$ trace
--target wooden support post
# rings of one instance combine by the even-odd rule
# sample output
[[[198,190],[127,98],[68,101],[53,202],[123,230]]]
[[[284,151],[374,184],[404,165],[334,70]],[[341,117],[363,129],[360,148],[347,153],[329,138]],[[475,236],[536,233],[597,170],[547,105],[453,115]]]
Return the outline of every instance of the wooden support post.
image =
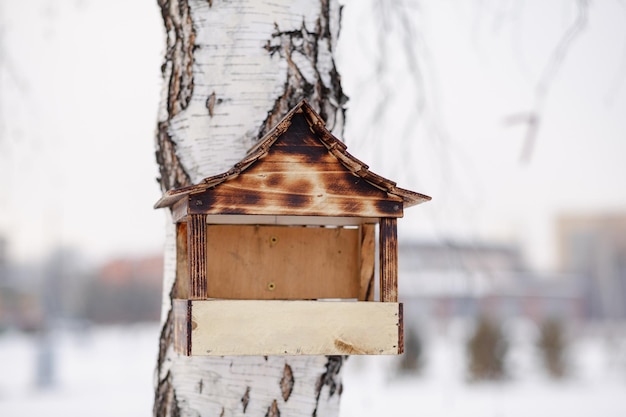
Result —
[[[206,299],[207,295],[207,266],[206,235],[206,215],[202,214],[188,214],[187,242],[189,257],[188,256],[189,274],[189,299]]]
[[[397,230],[397,218],[381,218],[379,234],[380,287],[381,302],[397,302],[398,298],[397,282],[398,268],[398,253]]]
[[[374,290],[375,260],[375,224],[364,224],[360,226],[361,236],[360,261],[360,270],[359,301],[373,301],[375,289]]]
[[[188,253],[188,243],[187,222],[183,221],[176,224],[176,280],[175,291],[173,295],[174,298],[183,299],[189,298],[189,291],[190,285],[189,276]]]

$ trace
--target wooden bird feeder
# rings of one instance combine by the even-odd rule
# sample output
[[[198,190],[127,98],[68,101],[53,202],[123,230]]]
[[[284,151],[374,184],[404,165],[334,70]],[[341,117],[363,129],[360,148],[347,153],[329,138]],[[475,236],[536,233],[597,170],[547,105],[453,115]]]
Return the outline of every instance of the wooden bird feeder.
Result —
[[[404,208],[430,200],[428,196],[396,187],[395,183],[369,171],[368,166],[347,153],[346,146],[328,131],[319,115],[303,100],[238,163],[226,173],[204,179],[200,184],[168,191],[156,204],[156,208],[170,207],[177,227],[177,282],[174,292],[174,345],[177,352],[187,355],[293,355],[398,354],[403,352],[402,306],[397,296],[397,218],[402,217]],[[379,224],[380,301],[374,302],[375,228]]]

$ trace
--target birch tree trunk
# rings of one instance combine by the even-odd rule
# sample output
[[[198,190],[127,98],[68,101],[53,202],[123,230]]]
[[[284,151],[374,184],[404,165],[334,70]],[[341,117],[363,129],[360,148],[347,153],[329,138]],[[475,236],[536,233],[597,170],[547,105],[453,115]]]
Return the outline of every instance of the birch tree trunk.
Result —
[[[305,97],[327,122],[327,126],[336,136],[341,137],[344,123],[344,97],[333,57],[340,26],[340,8],[335,0],[275,0],[266,2],[251,0],[158,0],[166,30],[165,62],[162,67],[164,84],[158,118],[156,156],[160,169],[160,181],[162,191],[199,182],[203,178],[225,171],[244,156],[247,150],[282,118],[290,108]],[[342,357],[307,356],[297,357],[182,357],[173,352],[171,299],[174,286],[176,257],[173,223],[168,217],[166,229],[164,288],[159,356],[155,376],[155,401],[153,411],[155,416],[337,416],[342,389],[341,378]]]

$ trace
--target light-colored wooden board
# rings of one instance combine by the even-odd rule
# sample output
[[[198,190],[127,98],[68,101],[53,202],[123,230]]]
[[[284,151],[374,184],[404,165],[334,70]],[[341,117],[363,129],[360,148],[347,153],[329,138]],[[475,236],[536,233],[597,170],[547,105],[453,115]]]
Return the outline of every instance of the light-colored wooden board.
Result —
[[[207,297],[212,298],[235,299],[303,299],[336,298],[358,298],[360,283],[360,249],[359,230],[355,228],[343,228],[236,225],[207,225]]]
[[[191,327],[190,350],[191,355],[316,355],[397,354],[402,351],[402,327],[401,304],[373,302],[295,301],[194,300],[190,302]]]
[[[379,218],[345,217],[313,216],[291,216],[287,215],[283,216],[269,215],[207,215],[207,224],[242,224],[265,225],[308,225],[331,226],[357,226],[366,223],[377,223]]]

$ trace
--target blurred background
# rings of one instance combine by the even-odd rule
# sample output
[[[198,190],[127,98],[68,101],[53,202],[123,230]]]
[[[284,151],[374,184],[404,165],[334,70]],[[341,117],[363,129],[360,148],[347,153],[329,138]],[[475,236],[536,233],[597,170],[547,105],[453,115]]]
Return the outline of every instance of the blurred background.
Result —
[[[389,415],[491,416],[626,415],[626,173],[626,4],[619,0],[589,3],[585,1],[400,1],[390,2],[346,0],[337,61],[349,102],[344,138],[351,153],[401,186],[433,196],[433,201],[408,211],[400,223],[400,297],[405,304],[407,353],[400,358],[350,357],[345,374],[342,416]],[[159,197],[153,142],[161,84],[163,28],[156,2],[81,0],[0,0],[0,383],[0,416],[79,415],[151,416],[153,372],[158,344],[165,215],[151,207]]]

